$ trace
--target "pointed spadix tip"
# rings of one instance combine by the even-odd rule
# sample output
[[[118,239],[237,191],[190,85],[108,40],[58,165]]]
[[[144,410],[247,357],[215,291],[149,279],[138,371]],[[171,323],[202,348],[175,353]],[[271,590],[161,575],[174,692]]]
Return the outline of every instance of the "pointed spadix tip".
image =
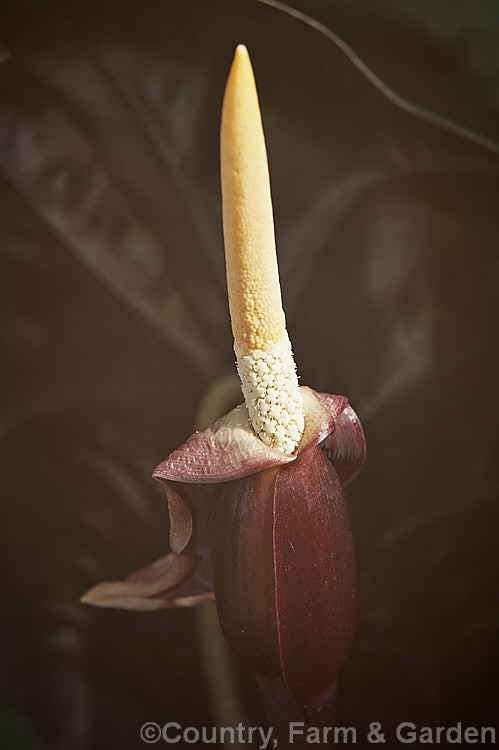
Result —
[[[230,73],[232,77],[234,73],[238,74],[251,72],[252,76],[252,65],[247,47],[243,44],[238,44],[235,50]]]
[[[251,62],[246,46],[242,43],[236,47],[224,94],[221,122],[221,175],[223,203],[223,218],[229,303],[236,350],[245,353],[263,349],[280,341],[285,334],[285,321],[281,298],[275,246],[271,198],[266,151],[257,91]]]
[[[245,45],[241,43],[237,45],[235,52],[234,58],[238,58],[240,59],[243,57],[249,58],[249,54],[246,45]]]

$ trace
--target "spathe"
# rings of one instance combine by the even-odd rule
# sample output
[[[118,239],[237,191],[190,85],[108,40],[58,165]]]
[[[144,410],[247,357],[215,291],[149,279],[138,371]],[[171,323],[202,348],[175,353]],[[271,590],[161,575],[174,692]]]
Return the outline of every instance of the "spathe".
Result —
[[[320,394],[302,386],[301,393],[307,419],[305,431],[296,455],[288,456],[267,447],[257,438],[249,425],[245,405],[239,406],[204,430],[195,433],[156,468],[153,476],[164,484],[167,496],[170,521],[170,540],[171,553],[133,574],[123,581],[98,584],[82,598],[83,602],[99,606],[149,610],[175,606],[189,606],[210,597],[213,589],[209,582],[210,562],[208,519],[214,503],[219,516],[225,506],[230,507],[234,481],[257,475],[268,477],[261,480],[264,498],[272,492],[279,475],[278,469],[302,461],[301,456],[320,444],[329,460],[346,482],[361,468],[365,458],[365,443],[361,425],[345,397]],[[291,474],[299,481],[304,471],[299,469]],[[311,466],[306,473],[312,483],[314,470]],[[278,480],[284,487],[289,472]],[[325,486],[340,479],[325,480]],[[247,490],[251,495],[257,492],[255,488]],[[192,590],[188,581],[192,577]]]

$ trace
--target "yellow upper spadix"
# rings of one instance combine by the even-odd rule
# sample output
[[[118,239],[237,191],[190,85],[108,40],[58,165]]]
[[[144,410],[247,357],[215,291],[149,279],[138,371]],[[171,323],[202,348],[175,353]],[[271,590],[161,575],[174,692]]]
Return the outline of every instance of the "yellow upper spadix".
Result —
[[[228,79],[223,102],[221,129],[221,170],[224,236],[229,303],[238,369],[250,420],[255,432],[264,443],[286,453],[294,453],[303,433],[304,421],[300,392],[282,305],[275,245],[273,218],[267,157],[256,86],[248,53],[244,45],[238,45]]]
[[[249,55],[244,45],[239,45],[236,50],[224,95],[221,126],[221,172],[223,207],[223,219],[229,304],[236,350],[245,351],[260,349],[279,340],[285,332],[285,318],[282,305],[275,245],[273,217],[267,157],[257,92]]]

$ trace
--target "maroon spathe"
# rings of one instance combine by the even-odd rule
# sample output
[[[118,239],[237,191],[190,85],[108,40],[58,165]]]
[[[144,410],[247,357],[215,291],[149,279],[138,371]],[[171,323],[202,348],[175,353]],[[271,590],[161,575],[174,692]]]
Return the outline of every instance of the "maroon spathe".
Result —
[[[306,430],[295,455],[287,456],[265,446],[252,432],[244,405],[240,406],[188,440],[157,467],[153,476],[165,485],[170,517],[170,543],[171,553],[120,582],[98,584],[84,599],[97,605],[149,610],[188,605],[216,596],[220,621],[227,639],[262,684],[268,705],[287,699],[308,718],[315,717],[332,702],[339,670],[350,646],[355,624],[355,565],[350,527],[342,486],[360,469],[365,457],[365,441],[360,423],[345,397],[320,394],[302,386]]]

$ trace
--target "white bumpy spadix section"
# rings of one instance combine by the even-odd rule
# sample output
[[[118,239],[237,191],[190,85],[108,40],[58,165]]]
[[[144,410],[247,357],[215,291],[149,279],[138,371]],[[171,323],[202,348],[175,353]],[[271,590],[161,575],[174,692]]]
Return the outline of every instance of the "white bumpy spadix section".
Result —
[[[278,343],[270,345],[263,350],[254,350],[248,354],[242,354],[236,350],[238,369],[242,385],[242,389],[252,426],[255,432],[266,445],[287,454],[293,453],[301,439],[304,428],[304,418],[295,365],[289,339],[286,334]]]

